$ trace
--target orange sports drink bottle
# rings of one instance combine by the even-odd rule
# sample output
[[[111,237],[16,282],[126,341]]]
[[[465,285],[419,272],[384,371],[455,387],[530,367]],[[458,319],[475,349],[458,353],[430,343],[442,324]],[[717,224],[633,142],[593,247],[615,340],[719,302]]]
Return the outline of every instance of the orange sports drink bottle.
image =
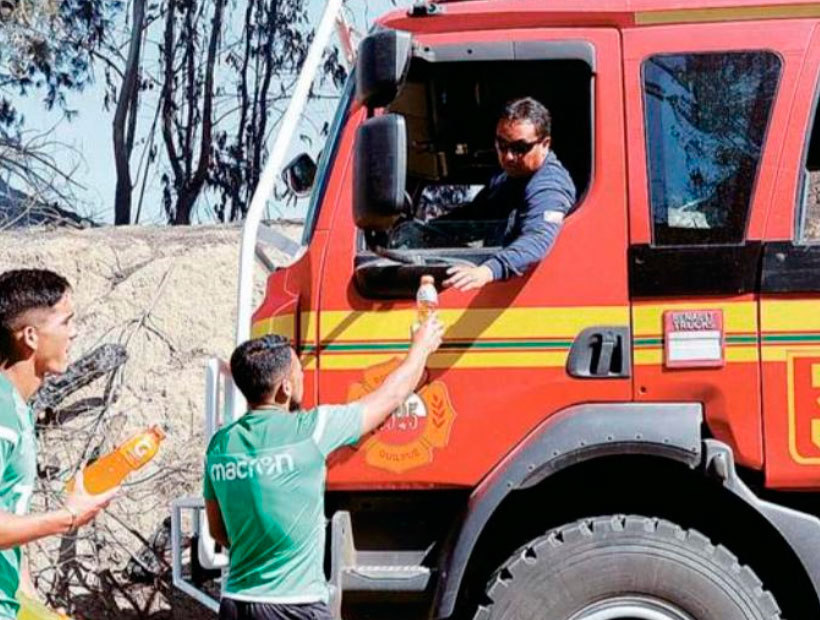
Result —
[[[117,486],[132,472],[144,466],[156,455],[161,441],[165,438],[165,434],[159,426],[152,426],[147,429],[131,437],[113,451],[99,458],[83,469],[83,484],[88,493],[94,495],[100,494]],[[66,489],[70,493],[74,486],[74,477],[68,483]]]
[[[21,592],[17,592],[17,601],[20,605],[17,616],[17,620],[70,620],[69,616],[57,612],[49,608],[42,603],[28,596]]]

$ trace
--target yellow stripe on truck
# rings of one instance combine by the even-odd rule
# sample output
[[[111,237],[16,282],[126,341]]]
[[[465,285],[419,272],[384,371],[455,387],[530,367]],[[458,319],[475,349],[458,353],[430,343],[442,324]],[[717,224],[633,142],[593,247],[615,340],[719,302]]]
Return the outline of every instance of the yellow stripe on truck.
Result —
[[[446,328],[446,338],[455,340],[480,338],[487,339],[523,338],[531,339],[564,337],[572,338],[586,327],[597,325],[629,325],[629,308],[625,306],[551,308],[441,309],[439,315]],[[326,311],[321,314],[321,342],[354,341],[376,341],[409,340],[411,326],[417,317],[414,309],[358,312],[338,311]]]
[[[251,338],[257,338],[274,333],[293,339],[294,333],[294,314],[284,314],[259,320],[253,323],[251,330]],[[302,312],[300,315],[300,340],[305,342],[314,340],[316,331],[315,326],[315,313],[309,312]]]
[[[775,332],[790,332],[794,331],[807,332],[820,332],[820,300],[796,300],[778,301],[764,300],[761,304],[761,318],[762,326],[766,333]]]
[[[699,23],[733,21],[743,21],[779,19],[820,18],[820,4],[788,4],[772,6],[724,7],[655,11],[643,11],[635,13],[635,25],[657,25],[681,23]]]
[[[569,351],[539,351],[522,353],[512,352],[471,352],[461,353],[439,352],[432,355],[426,367],[437,369],[454,368],[466,369],[475,368],[564,368]],[[322,370],[353,370],[364,369],[390,360],[397,357],[402,358],[405,354],[400,352],[386,353],[367,352],[358,354],[323,354],[321,358]]]
[[[742,302],[707,303],[678,303],[637,305],[633,306],[633,337],[660,336],[663,332],[663,315],[665,311],[700,310],[723,310],[724,333],[753,333],[757,331],[757,304],[753,301],[744,301]]]

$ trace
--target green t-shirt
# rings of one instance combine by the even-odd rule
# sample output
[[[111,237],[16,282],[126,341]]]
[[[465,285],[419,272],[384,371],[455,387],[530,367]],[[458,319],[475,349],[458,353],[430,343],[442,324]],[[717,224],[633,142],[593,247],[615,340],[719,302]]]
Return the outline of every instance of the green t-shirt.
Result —
[[[0,372],[0,510],[19,515],[28,514],[36,473],[36,445],[32,412],[9,380]],[[16,618],[19,606],[15,598],[19,583],[21,548],[15,547],[0,551],[0,618]]]
[[[325,544],[324,498],[327,456],[338,447],[358,442],[362,426],[362,409],[359,404],[340,406],[321,406],[306,412],[288,413],[282,410],[258,410],[249,412],[214,435],[207,450],[204,483],[204,498],[218,502],[231,546],[229,571],[223,582],[223,596],[243,601],[289,604],[328,602],[329,593],[323,568]]]

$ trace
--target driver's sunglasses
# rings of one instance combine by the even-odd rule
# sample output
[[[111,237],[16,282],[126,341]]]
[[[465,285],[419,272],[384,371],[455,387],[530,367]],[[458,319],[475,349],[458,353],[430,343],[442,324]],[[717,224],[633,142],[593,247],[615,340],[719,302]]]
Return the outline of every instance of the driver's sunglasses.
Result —
[[[508,152],[517,157],[523,156],[530,152],[536,145],[543,142],[543,138],[531,142],[527,142],[523,140],[509,142],[497,136],[495,137],[495,147],[500,152]]]

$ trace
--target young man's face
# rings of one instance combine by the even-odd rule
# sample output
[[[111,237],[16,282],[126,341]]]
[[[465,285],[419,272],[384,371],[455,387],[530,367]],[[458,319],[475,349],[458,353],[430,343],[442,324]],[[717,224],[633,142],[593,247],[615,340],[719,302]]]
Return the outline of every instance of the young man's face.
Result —
[[[540,138],[535,125],[529,120],[520,121],[503,119],[497,123],[495,141],[499,164],[509,177],[528,177],[535,173],[542,165],[549,151],[550,137]]]
[[[37,376],[42,377],[47,373],[64,373],[68,366],[68,357],[71,344],[77,333],[74,321],[74,310],[71,292],[67,291],[59,301],[52,308],[39,308],[26,313],[22,318],[22,331],[23,341],[32,352]]]

